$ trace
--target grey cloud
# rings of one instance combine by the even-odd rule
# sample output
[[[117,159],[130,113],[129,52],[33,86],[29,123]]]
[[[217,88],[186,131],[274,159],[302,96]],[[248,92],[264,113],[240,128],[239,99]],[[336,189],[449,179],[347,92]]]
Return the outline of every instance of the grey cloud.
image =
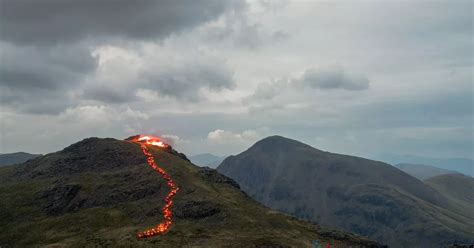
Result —
[[[282,41],[286,40],[290,38],[290,34],[284,31],[280,30],[273,32],[271,35],[272,40],[277,41],[275,42]]]
[[[51,48],[40,48],[31,46],[25,47],[20,47],[4,43],[0,45],[2,52],[0,56],[0,86],[12,89],[21,89],[25,90],[29,88],[54,89],[58,87],[66,86],[74,84],[81,80],[84,75],[94,70],[98,64],[97,59],[92,56],[88,47],[78,45],[66,47],[62,46]]]
[[[101,86],[97,86],[95,87],[87,88],[83,91],[81,95],[86,99],[95,100],[100,101],[106,103],[119,103],[130,102],[135,100],[134,90],[126,88],[127,89],[119,89],[111,87]]]
[[[369,88],[369,81],[367,77],[363,75],[351,74],[345,72],[341,66],[329,66],[331,67],[313,68],[307,69],[299,79],[295,79],[294,82],[298,85],[321,89],[323,90],[330,89],[360,90],[365,90]]]
[[[235,32],[233,39],[234,46],[250,49],[256,49],[266,45],[268,45],[279,42],[284,41],[290,38],[290,34],[281,30],[270,32],[266,32],[261,30],[260,25],[256,24],[252,25],[246,25],[241,27],[239,31]]]
[[[403,154],[425,154],[429,156],[451,156],[472,157],[473,141],[472,121],[474,117],[473,92],[469,87],[458,89],[454,92],[439,92],[434,94],[407,96],[401,99],[385,99],[363,104],[352,104],[341,110],[334,118],[322,115],[311,107],[297,113],[293,110],[284,108],[284,106],[267,106],[262,110],[256,109],[255,118],[259,119],[259,124],[268,126],[282,134],[298,135],[302,140],[317,137],[325,138],[322,143],[314,143],[322,149],[337,152],[357,154],[366,156],[371,153],[375,154],[381,152],[392,151]],[[356,142],[345,142],[344,137],[346,132],[356,137]],[[273,109],[279,111],[283,109],[279,115]]]
[[[225,26],[217,27],[208,27],[206,31],[206,39],[210,41],[215,42],[220,45],[222,45],[218,43],[226,42],[230,42],[231,45],[236,47],[250,49],[254,49],[258,48],[262,46],[267,42],[273,41],[272,39],[276,41],[281,40],[283,37],[284,32],[277,33],[277,32],[271,35],[267,35],[263,33],[261,29],[259,24],[248,24],[244,17],[234,17],[237,19],[228,20],[225,24]]]
[[[20,112],[34,114],[57,114],[67,108],[73,106],[70,98],[65,91],[57,91],[45,89],[12,90],[4,87],[0,87],[0,102],[3,108],[9,109],[15,112]]]
[[[213,91],[219,91],[225,89],[232,89],[235,85],[233,71],[229,69],[224,61],[205,56],[196,59],[191,56],[184,57],[176,61],[167,61],[161,57],[155,58],[155,63],[148,64],[142,69],[138,71],[129,73],[138,75],[126,79],[122,78],[118,78],[103,82],[100,81],[92,82],[92,85],[85,87],[81,96],[86,99],[90,99],[107,103],[118,103],[131,102],[139,99],[136,96],[137,91],[142,89],[154,91],[160,95],[175,98],[185,102],[195,102],[201,100],[200,89],[207,89]],[[120,80],[120,83],[115,82]]]
[[[239,0],[224,1],[218,0],[180,1],[167,0],[153,1],[140,0],[136,1],[121,0],[94,2],[96,1],[52,0],[37,1],[31,0],[0,0],[0,35],[4,40],[24,44],[55,44],[65,42],[72,42],[86,38],[100,39],[106,37],[120,37],[129,39],[146,40],[161,39],[173,33],[197,26],[202,23],[209,21],[227,11],[240,9],[245,6],[244,2]]]
[[[6,43],[0,43],[2,52],[0,55],[0,101],[4,107],[10,108],[20,111],[34,113],[56,113],[71,105],[68,94],[68,91],[78,86],[87,75],[95,70],[98,64],[97,59],[92,56],[88,47],[84,45],[78,44],[70,46],[61,46],[46,48],[40,48],[33,46],[17,46]]]
[[[388,127],[392,128],[405,127],[422,127],[445,126],[463,126],[468,127],[472,125],[472,121],[474,117],[473,89],[465,88],[452,92],[441,92],[435,95],[421,96],[410,98],[393,100],[356,106],[350,109],[349,122],[362,127]]]
[[[245,7],[245,2],[238,0],[223,1],[217,0],[186,1],[182,2],[168,0],[158,1],[133,1],[121,0],[96,2],[92,1],[58,0],[0,0],[0,47],[2,52],[0,56],[0,101],[5,107],[19,112],[42,113],[57,113],[71,106],[80,103],[69,94],[79,96],[80,91],[75,91],[87,78],[93,76],[98,65],[97,60],[91,54],[91,50],[98,46],[122,39],[126,41],[152,41],[161,40],[171,35],[194,27],[211,20],[228,11],[238,11]],[[233,82],[227,72],[198,67],[187,71],[163,72],[161,78],[147,77],[143,84],[145,88],[156,88],[166,95],[179,96],[179,91],[195,100],[197,95],[193,93],[203,85],[212,89],[228,88]],[[121,103],[134,98],[134,89],[125,88],[117,89],[99,85],[96,87],[83,89],[85,100],[92,99],[110,103]]]
[[[199,90],[202,88],[207,88],[211,90],[221,90],[226,88],[231,89],[234,85],[233,72],[223,64],[216,61],[198,61],[190,64],[176,65],[172,68],[167,68],[162,71],[149,70],[143,74],[144,83],[142,86],[143,88],[155,90],[159,93],[168,96],[180,98],[182,100],[194,101],[199,100]]]
[[[256,97],[265,99],[269,99],[273,98],[276,94],[278,94],[281,89],[276,81],[273,83],[263,83],[258,85],[254,95]],[[281,82],[285,83],[285,81],[279,81],[277,82]]]
[[[259,30],[259,25],[255,24],[251,25],[245,24],[246,25],[241,25],[240,30],[235,34],[236,36],[234,40],[234,43],[239,46],[248,47],[246,48],[254,49],[260,47],[264,43],[262,35]]]
[[[270,100],[288,90],[304,90],[308,88],[323,90],[340,89],[355,91],[365,90],[369,88],[369,81],[367,76],[348,73],[345,72],[342,66],[337,65],[333,66],[329,66],[317,68],[307,68],[301,76],[290,79],[284,78],[267,82],[260,83],[257,87],[253,94],[244,99],[244,103],[248,104],[252,102]],[[266,106],[260,106],[254,109],[260,109]]]
[[[229,44],[234,47],[240,48],[251,49],[251,50],[283,41],[289,39],[290,35],[289,33],[281,29],[273,30],[266,30],[264,26],[259,22],[250,22],[248,17],[243,12],[233,12],[225,16],[223,25],[218,26],[214,25],[206,26],[204,30],[205,35],[204,39],[208,41],[215,42],[217,46],[222,46],[224,44]]]
[[[270,100],[272,99],[286,89],[288,85],[288,80],[286,79],[277,79],[279,80],[274,80],[269,82],[265,82],[258,84],[256,89],[253,94],[249,96],[244,99],[244,103],[250,103],[253,101],[261,101]]]

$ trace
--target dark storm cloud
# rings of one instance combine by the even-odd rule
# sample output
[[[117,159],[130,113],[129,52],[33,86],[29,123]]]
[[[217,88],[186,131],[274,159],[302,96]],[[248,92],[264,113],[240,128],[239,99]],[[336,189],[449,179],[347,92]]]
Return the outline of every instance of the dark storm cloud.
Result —
[[[81,95],[75,91],[89,76],[93,76],[98,66],[97,59],[92,56],[92,52],[96,47],[113,42],[118,38],[127,41],[154,41],[161,40],[172,34],[189,29],[216,18],[227,11],[238,11],[244,7],[244,2],[237,0],[226,1],[214,0],[188,1],[148,1],[140,0],[136,1],[120,0],[107,1],[43,0],[0,0],[0,91],[0,101],[2,105],[15,111],[34,113],[57,113],[68,107],[79,104],[78,99],[71,95]],[[162,91],[163,94],[174,96],[186,95],[196,100],[195,92],[203,85],[211,89],[227,88],[233,83],[232,78],[224,72],[208,67],[204,68],[192,67],[187,71],[177,71],[180,75],[176,75],[171,72],[162,72],[160,80],[147,76],[143,88],[151,88]],[[109,103],[120,103],[132,99],[134,91],[127,88],[116,89],[111,86],[100,86],[85,90],[84,96],[88,99],[93,99]]]
[[[56,113],[71,105],[67,95],[68,91],[77,87],[88,74],[94,71],[97,66],[98,62],[96,58],[92,57],[88,47],[80,44],[66,46],[46,47],[40,48],[33,46],[17,46],[6,43],[0,43],[0,50],[2,51],[0,55],[0,101],[2,105],[16,111],[34,113]]]
[[[60,46],[52,48],[39,48],[32,46],[20,47],[8,44],[0,44],[2,52],[0,56],[0,86],[12,89],[24,90],[35,89],[56,89],[73,85],[82,79],[84,75],[94,70],[97,66],[97,59],[91,56],[89,47],[77,45],[73,46]]]
[[[37,89],[21,90],[16,90],[14,91],[8,88],[0,87],[0,102],[3,107],[8,109],[13,112],[16,112],[32,114],[58,114],[65,109],[72,106],[73,104],[71,100],[66,93],[58,90]]]
[[[323,90],[334,89],[357,90],[365,90],[369,88],[369,82],[368,78],[362,75],[352,74],[347,74],[341,66],[329,66],[331,67],[319,68],[313,68],[307,69],[299,79],[295,79],[294,81],[297,85],[310,87],[313,88],[317,88]]]
[[[127,89],[117,89],[110,86],[108,87],[100,86],[95,87],[86,88],[82,94],[82,96],[86,99],[96,100],[101,102],[108,103],[120,103],[129,102],[135,100],[135,90],[126,88]]]
[[[72,42],[86,38],[97,39],[108,37],[118,37],[127,39],[148,40],[154,40],[163,38],[174,32],[178,32],[188,28],[192,28],[202,23],[213,19],[227,11],[243,8],[244,2],[236,0],[231,1],[211,0],[189,1],[175,1],[171,0],[149,1],[142,0],[134,1],[125,0],[103,1],[50,0],[0,0],[0,33],[1,39],[22,44],[53,44],[65,42]]]

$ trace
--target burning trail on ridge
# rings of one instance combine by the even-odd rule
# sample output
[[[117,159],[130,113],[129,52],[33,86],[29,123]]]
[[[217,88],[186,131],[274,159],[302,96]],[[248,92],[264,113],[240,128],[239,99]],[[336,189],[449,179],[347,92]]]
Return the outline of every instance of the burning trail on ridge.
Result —
[[[147,158],[147,162],[151,168],[161,175],[165,180],[170,190],[164,200],[165,204],[162,209],[163,217],[163,221],[158,224],[154,227],[146,230],[142,232],[137,233],[137,238],[145,238],[161,234],[167,232],[173,223],[171,206],[172,207],[173,203],[172,199],[179,189],[166,171],[157,165],[152,154],[151,153],[148,148],[147,145],[163,148],[167,148],[170,146],[165,143],[158,138],[153,136],[147,135],[139,135],[132,138],[130,141],[140,144],[142,152]]]

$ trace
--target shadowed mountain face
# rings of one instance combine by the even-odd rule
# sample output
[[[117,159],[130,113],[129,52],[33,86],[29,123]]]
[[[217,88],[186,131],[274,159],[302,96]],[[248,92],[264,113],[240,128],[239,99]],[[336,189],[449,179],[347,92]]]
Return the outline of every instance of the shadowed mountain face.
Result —
[[[458,174],[460,173],[454,171],[438,168],[433,166],[416,164],[398,164],[394,166],[396,167],[410,175],[417,178],[421,180],[425,180],[429,178],[441,175],[450,174]]]
[[[376,246],[375,242],[351,234],[319,227],[284,214],[273,211],[257,203],[240,190],[237,182],[220,174],[216,170],[201,168],[190,163],[185,156],[170,149],[149,148],[159,166],[166,170],[179,188],[173,204],[174,223],[166,234],[138,241],[134,235],[159,223],[162,219],[163,198],[169,190],[164,180],[148,166],[138,144],[112,139],[89,138],[68,147],[61,151],[36,158],[20,165],[0,167],[0,246],[5,247],[50,246],[59,247],[110,246],[142,247],[147,246],[172,247],[186,246],[199,247],[278,247],[282,246],[309,247],[315,239],[321,244],[334,241],[340,248],[351,245]]]
[[[0,154],[0,166],[4,166],[8,165],[19,164],[24,162],[30,159],[32,159],[36,157],[41,156],[41,154],[31,154],[23,152],[15,152],[17,153]]]
[[[454,203],[434,188],[388,164],[356,157],[324,152],[297,141],[278,136],[272,136],[258,142],[247,150],[236,156],[231,156],[224,160],[217,170],[237,181],[250,196],[269,207],[326,225],[337,227],[376,239],[395,247],[415,246],[420,247],[434,247],[457,242],[474,242],[474,218],[452,207]]]

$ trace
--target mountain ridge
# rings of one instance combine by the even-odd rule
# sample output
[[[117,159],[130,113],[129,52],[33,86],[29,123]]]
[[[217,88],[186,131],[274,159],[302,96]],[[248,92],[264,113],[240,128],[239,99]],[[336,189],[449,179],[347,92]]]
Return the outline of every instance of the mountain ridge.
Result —
[[[440,168],[434,166],[418,164],[409,164],[403,163],[405,164],[396,164],[395,167],[421,180],[425,180],[436,176],[448,174],[462,174],[459,172],[453,171]]]
[[[422,164],[434,166],[438,168],[455,171],[469,176],[474,177],[474,160],[467,158],[435,158],[410,155],[382,154],[378,159],[386,162],[390,164],[398,164],[402,163],[417,164]]]
[[[0,193],[3,203],[0,207],[0,238],[2,247],[19,246],[57,246],[61,247],[94,245],[103,246],[162,246],[171,247],[187,245],[197,247],[240,247],[283,246],[312,247],[312,241],[317,240],[321,243],[334,241],[341,247],[360,245],[368,247],[381,247],[376,242],[351,234],[321,227],[269,209],[257,203],[240,190],[236,182],[211,169],[197,167],[172,150],[148,147],[158,165],[166,171],[180,188],[174,199],[173,211],[174,221],[168,233],[147,239],[137,240],[134,234],[160,222],[162,201],[168,190],[164,182],[147,164],[138,144],[131,142],[112,139],[88,138],[67,147],[60,151],[42,156],[17,166],[8,166],[0,168]]]
[[[0,166],[4,166],[22,163],[30,159],[32,159],[39,156],[42,156],[42,154],[34,154],[23,152],[13,152],[15,153],[10,153],[0,154]]]
[[[457,240],[474,241],[468,237],[474,236],[473,218],[458,212],[461,208],[452,208],[453,202],[447,197],[423,182],[392,166],[385,163],[352,156],[338,154],[322,151],[297,141],[279,136],[271,136],[257,142],[240,154],[229,157],[220,164],[217,170],[237,181],[244,191],[258,201],[269,207],[292,214],[305,219],[367,236],[395,247],[400,247],[417,245],[423,247],[447,245]],[[428,233],[418,224],[423,222],[428,222],[423,226],[429,229]]]

